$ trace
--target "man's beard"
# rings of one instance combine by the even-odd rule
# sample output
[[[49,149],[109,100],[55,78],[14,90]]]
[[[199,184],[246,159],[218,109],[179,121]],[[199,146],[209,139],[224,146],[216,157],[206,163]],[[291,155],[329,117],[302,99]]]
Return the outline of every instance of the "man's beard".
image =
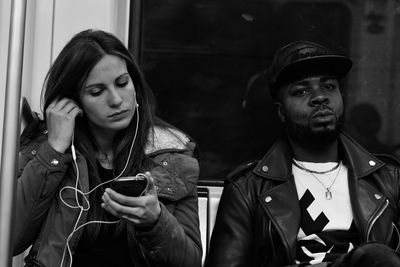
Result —
[[[286,130],[289,137],[300,146],[306,148],[313,149],[317,149],[323,147],[332,143],[336,141],[343,126],[344,119],[342,115],[336,118],[336,123],[333,129],[326,128],[322,130],[316,131],[312,130],[311,125],[301,125],[292,121],[290,118],[286,118],[285,125]]]

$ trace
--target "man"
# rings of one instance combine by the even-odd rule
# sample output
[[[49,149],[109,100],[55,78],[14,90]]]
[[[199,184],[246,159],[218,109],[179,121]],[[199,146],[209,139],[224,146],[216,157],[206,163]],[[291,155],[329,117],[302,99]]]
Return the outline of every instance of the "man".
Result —
[[[366,151],[342,131],[344,109],[340,81],[350,70],[352,62],[349,58],[334,53],[327,48],[311,42],[299,41],[281,48],[276,54],[270,69],[270,91],[276,102],[278,114],[286,129],[286,136],[277,141],[261,160],[240,168],[228,179],[220,202],[207,262],[208,266],[340,266],[400,266],[398,255],[400,243],[399,224],[400,178],[398,169],[385,163]]]

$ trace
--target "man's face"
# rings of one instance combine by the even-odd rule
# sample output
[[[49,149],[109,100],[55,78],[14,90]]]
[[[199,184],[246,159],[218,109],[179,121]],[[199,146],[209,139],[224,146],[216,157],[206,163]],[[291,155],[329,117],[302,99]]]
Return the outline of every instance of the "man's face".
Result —
[[[343,100],[340,92],[338,79],[330,75],[310,75],[283,86],[280,88],[279,95],[278,112],[279,116],[285,125],[289,135],[293,140],[304,144],[313,145],[318,145],[322,143],[329,142],[336,138],[341,127],[343,114]]]

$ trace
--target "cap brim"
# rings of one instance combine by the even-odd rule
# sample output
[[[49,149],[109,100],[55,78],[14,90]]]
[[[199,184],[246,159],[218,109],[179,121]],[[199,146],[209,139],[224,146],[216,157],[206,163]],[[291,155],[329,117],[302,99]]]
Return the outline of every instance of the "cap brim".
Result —
[[[292,80],[298,77],[303,76],[310,73],[331,74],[339,78],[342,78],[347,75],[352,66],[352,61],[348,58],[344,56],[332,55],[323,55],[309,58],[301,59],[294,62],[282,69],[278,76],[276,80],[277,84],[281,84],[285,80]]]

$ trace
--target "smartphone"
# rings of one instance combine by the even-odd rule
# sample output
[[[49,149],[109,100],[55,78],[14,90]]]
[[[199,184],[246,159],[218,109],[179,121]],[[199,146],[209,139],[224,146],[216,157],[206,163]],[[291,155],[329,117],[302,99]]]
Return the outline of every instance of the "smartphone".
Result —
[[[148,184],[148,177],[143,174],[139,174],[135,176],[123,177],[119,178],[111,183],[110,188],[119,193],[123,195],[135,197],[141,196],[145,194]]]

